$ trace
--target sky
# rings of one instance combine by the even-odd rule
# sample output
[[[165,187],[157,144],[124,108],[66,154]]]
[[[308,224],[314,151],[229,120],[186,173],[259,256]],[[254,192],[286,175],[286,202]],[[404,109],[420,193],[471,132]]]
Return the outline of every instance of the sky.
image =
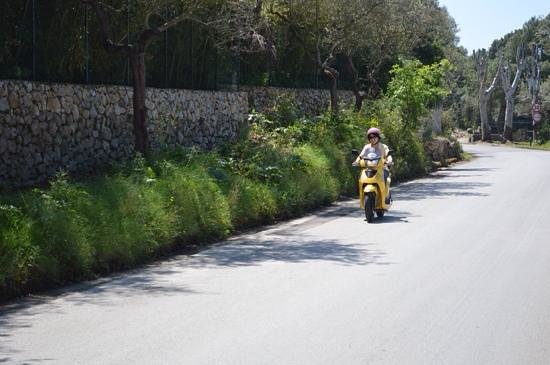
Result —
[[[458,36],[460,38],[459,44],[467,49],[469,54],[474,50],[482,48],[488,49],[495,39],[499,39],[508,33],[521,28],[532,16],[547,16],[550,12],[550,0],[439,0],[439,4],[446,7],[448,12],[454,19],[459,29]]]

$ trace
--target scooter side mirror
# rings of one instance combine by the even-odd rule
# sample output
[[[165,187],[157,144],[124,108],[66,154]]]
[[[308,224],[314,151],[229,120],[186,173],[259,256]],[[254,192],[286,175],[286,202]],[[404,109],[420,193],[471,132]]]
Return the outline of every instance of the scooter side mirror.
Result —
[[[389,150],[387,154],[388,156],[393,154],[394,150],[390,149]]]
[[[353,149],[352,148],[351,153],[353,156],[353,157],[357,157],[359,154],[358,150],[357,149]]]

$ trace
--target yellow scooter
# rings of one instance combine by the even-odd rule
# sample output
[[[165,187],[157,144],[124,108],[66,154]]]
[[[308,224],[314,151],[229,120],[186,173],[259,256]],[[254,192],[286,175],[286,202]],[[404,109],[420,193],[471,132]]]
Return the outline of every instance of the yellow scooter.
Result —
[[[385,160],[373,147],[365,152],[367,152],[365,156],[356,161],[351,165],[360,167],[360,174],[358,184],[359,191],[360,207],[364,208],[366,221],[370,223],[374,220],[374,214],[376,213],[377,217],[383,217],[390,207],[392,203],[390,192],[390,187],[391,179],[388,173],[387,179],[384,178]],[[355,157],[359,155],[357,151],[353,150]]]

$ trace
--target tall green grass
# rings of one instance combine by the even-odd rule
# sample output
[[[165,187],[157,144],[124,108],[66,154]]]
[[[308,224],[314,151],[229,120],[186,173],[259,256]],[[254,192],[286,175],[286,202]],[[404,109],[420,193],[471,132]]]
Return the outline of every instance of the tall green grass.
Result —
[[[33,244],[31,231],[32,227],[32,220],[17,207],[5,204],[0,206],[0,287],[5,292],[17,292],[20,287],[26,284],[39,254],[37,245]]]
[[[326,116],[321,119],[279,123],[258,115],[246,135],[239,141],[209,152],[186,150],[163,151],[146,160],[138,156],[133,161],[91,178],[76,180],[61,174],[51,181],[49,187],[6,193],[0,196],[0,298],[64,284],[135,266],[190,244],[199,245],[221,239],[238,230],[296,216],[337,199],[341,194],[355,194],[355,170],[351,169],[350,148],[362,148],[366,119],[353,113],[344,113],[339,120]]]

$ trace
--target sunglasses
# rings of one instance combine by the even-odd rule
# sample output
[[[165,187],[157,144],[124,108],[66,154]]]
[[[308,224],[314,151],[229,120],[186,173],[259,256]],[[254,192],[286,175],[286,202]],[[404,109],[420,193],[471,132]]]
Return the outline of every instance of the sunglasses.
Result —
[[[369,134],[368,139],[377,138],[379,137],[375,135],[370,135]]]

